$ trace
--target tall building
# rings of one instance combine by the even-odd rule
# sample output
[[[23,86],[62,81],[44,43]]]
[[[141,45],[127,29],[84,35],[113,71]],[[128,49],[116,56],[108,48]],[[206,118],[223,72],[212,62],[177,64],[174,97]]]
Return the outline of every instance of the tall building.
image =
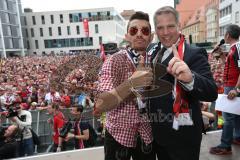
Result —
[[[22,29],[22,23],[21,23],[23,19],[22,14],[21,4],[20,0],[0,0],[0,51],[1,57],[2,57],[6,58],[7,56],[16,55],[24,56],[24,43]]]
[[[206,41],[208,42],[212,42],[214,45],[214,46],[219,42],[218,38],[219,32],[219,0],[211,0],[206,6],[206,37]]]
[[[235,2],[232,8],[233,13],[232,11],[234,18],[232,19],[232,23],[235,24],[239,25],[240,27],[240,14],[239,16],[240,12],[240,8],[239,10],[240,6],[240,0],[235,0]]]
[[[189,40],[190,43],[199,43],[206,42],[206,28],[205,23],[206,25],[205,16],[205,6],[201,6],[203,7],[198,8],[193,14],[186,24],[184,25],[182,29],[182,33],[185,35],[187,40]]]
[[[177,10],[179,14],[179,18],[180,26],[181,28],[185,27],[185,26],[188,22],[191,17],[198,8],[206,4],[210,0],[179,0],[177,4],[176,5],[176,10]]]
[[[86,9],[82,10],[56,11],[42,12],[25,12],[24,14],[26,18],[27,27],[25,31],[27,36],[27,46],[29,54],[41,54],[78,52],[82,50],[95,49],[99,49],[101,43],[110,43],[108,42],[119,44],[123,40],[125,32],[125,21],[121,15],[117,13],[117,11],[111,7],[109,8]],[[88,20],[89,36],[86,35],[86,23],[83,21]]]
[[[240,0],[220,0],[219,8],[220,14],[219,24],[220,32],[219,39],[225,38],[224,37],[224,35],[226,31],[226,27],[231,24],[235,24],[239,25],[240,23],[239,24],[240,18],[239,20],[239,15],[240,9],[239,11],[240,5]]]

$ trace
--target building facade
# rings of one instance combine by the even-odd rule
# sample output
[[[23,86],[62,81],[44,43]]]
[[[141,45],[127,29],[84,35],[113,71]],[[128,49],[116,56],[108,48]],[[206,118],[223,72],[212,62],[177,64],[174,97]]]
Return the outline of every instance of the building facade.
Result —
[[[205,15],[205,6],[201,6],[203,7],[198,8],[193,14],[189,20],[182,29],[182,33],[186,36],[186,38],[189,42],[190,43],[199,43],[206,42],[206,31],[205,24],[206,26]]]
[[[219,0],[211,0],[206,6],[206,37],[206,41],[209,42],[210,42],[215,45],[216,44],[219,42],[218,36],[219,34],[219,8],[218,10],[219,4]]]
[[[239,25],[240,27],[240,14],[239,16],[240,12],[240,0],[235,0],[235,2],[232,8],[233,13],[232,13],[234,16],[233,20],[232,18],[232,23],[235,24]]]
[[[65,53],[78,52],[82,50],[99,49],[101,43],[115,43],[119,44],[123,40],[125,32],[125,21],[122,17],[113,7],[109,8],[88,9],[80,10],[61,11],[39,12],[25,12],[24,14],[26,18],[27,27],[25,31],[27,38],[27,46],[29,54],[39,54],[37,55],[55,53],[53,54],[61,53]],[[84,27],[84,21],[86,19],[88,20],[89,36],[86,35],[86,31]]]
[[[239,0],[220,0],[219,6],[219,10],[220,14],[219,21],[219,39],[223,39],[226,31],[226,27],[231,24],[237,24],[235,23],[236,21],[235,16],[237,15],[238,18],[237,23],[239,20]],[[237,7],[238,5],[238,9]]]
[[[22,13],[21,4],[20,0],[0,0],[0,53],[2,58],[6,58],[8,56],[18,55],[23,56],[25,55],[24,42],[22,28],[22,23],[21,23],[23,19]]]
[[[210,1],[208,0],[178,0],[176,4],[176,10],[178,11],[179,15],[180,28],[182,29],[183,28],[186,26],[189,20],[192,16],[197,9],[198,11],[198,8],[208,3]]]

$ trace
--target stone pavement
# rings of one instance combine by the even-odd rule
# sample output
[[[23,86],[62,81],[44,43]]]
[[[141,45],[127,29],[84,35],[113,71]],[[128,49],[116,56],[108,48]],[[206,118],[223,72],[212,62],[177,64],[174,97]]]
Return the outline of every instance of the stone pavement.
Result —
[[[209,153],[209,148],[215,146],[216,146],[220,143],[221,135],[221,131],[216,131],[212,132],[209,132],[205,135],[203,135],[201,150],[200,155],[200,160],[240,160],[240,146],[236,145],[232,145],[232,155],[213,155]]]

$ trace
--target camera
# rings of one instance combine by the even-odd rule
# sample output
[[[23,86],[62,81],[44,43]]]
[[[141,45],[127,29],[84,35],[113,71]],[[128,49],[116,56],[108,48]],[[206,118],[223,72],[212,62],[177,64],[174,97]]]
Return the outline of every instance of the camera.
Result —
[[[72,127],[72,123],[70,118],[65,125],[64,125],[60,131],[59,137],[60,136],[61,138],[65,138],[71,129]]]
[[[18,111],[11,108],[9,108],[7,114],[6,113],[6,118],[10,118],[13,117],[18,116]]]

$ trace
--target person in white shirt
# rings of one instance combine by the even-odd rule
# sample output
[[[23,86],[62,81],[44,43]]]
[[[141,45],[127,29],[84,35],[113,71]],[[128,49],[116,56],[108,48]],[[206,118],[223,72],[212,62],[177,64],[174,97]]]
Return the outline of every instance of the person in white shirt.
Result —
[[[49,102],[47,103],[49,104],[60,101],[61,100],[61,96],[60,96],[59,92],[57,92],[54,88],[50,88],[50,92],[45,95],[45,101]]]
[[[16,109],[18,113],[18,115],[13,117],[9,117],[10,121],[14,124],[18,125],[19,127],[22,131],[22,136],[20,140],[20,148],[19,146],[20,151],[19,152],[20,156],[31,155],[33,155],[34,151],[34,147],[31,130],[30,130],[32,122],[32,117],[31,112],[27,111],[28,110],[23,110],[23,106],[18,104],[16,104]]]

